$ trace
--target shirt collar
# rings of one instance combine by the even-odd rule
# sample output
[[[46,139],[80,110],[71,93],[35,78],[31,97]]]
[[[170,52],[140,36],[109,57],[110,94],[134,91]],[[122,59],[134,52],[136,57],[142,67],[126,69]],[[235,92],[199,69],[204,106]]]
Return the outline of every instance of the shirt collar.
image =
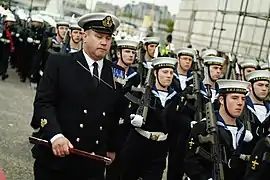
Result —
[[[89,67],[89,68],[94,64],[92,63],[97,62],[98,63],[98,67],[99,69],[103,67],[104,59],[103,59],[96,61],[95,61],[87,55],[85,51],[83,49],[83,54],[86,60]]]

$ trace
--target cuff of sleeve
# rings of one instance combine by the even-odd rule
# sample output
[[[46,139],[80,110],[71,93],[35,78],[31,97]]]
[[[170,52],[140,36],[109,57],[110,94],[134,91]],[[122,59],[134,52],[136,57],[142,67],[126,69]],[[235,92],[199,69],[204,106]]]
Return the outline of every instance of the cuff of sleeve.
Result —
[[[61,137],[64,137],[64,135],[62,134],[57,134],[51,138],[50,141],[52,144],[57,138]]]

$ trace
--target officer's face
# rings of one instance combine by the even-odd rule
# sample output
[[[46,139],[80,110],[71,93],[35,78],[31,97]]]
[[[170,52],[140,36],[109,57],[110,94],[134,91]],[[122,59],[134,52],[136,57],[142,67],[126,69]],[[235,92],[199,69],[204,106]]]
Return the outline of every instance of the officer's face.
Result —
[[[193,58],[190,56],[180,56],[178,59],[179,65],[180,63],[180,69],[181,67],[184,71],[188,71],[191,67]]]
[[[240,117],[241,114],[244,108],[245,104],[246,96],[245,94],[233,93],[228,93],[226,97],[226,104],[228,111],[232,116],[236,118]],[[221,108],[224,108],[225,110],[224,101],[223,97],[220,97],[219,101],[221,105]]]
[[[42,23],[41,22],[33,21],[31,22],[32,26],[37,27],[41,27]]]
[[[9,27],[14,25],[14,22],[12,21],[7,21],[6,23],[8,27],[9,25]]]
[[[268,94],[269,88],[269,82],[267,81],[258,81],[253,84],[253,88],[255,92],[255,93],[259,98],[263,100],[264,99],[265,99]],[[252,90],[251,91],[253,94]]]
[[[109,52],[112,42],[112,36],[111,34],[99,33],[92,30],[87,30],[84,34],[83,32],[83,36],[84,46],[83,44],[84,49],[89,56],[95,60],[100,60],[105,57],[108,52]]]
[[[70,33],[70,37],[71,37],[74,43],[79,43],[82,39],[82,35],[80,30],[72,30]]]
[[[68,27],[66,26],[58,26],[57,30],[59,35],[63,40],[68,29]]]
[[[147,44],[149,45],[145,45],[145,49],[148,50],[149,55],[152,57],[154,57],[155,50],[157,46],[157,44]]]
[[[157,79],[156,77],[156,82],[159,80],[159,82],[160,82],[162,86],[167,87],[171,85],[173,77],[173,69],[171,68],[162,68],[157,71],[155,71],[155,76],[158,77],[158,80]]]
[[[134,61],[136,53],[136,51],[131,49],[122,49],[122,58],[123,60],[127,65],[131,65]],[[117,53],[118,60],[119,59],[121,59],[121,55],[119,50]]]
[[[210,65],[209,69],[210,67],[210,75],[213,81],[215,81],[219,79],[221,75],[222,70],[222,66],[218,65]]]

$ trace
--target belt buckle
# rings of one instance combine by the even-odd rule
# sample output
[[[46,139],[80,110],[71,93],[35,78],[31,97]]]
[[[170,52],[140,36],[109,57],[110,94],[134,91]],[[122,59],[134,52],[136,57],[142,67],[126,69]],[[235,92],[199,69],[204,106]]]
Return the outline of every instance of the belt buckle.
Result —
[[[156,135],[151,133],[150,138],[152,140],[157,141],[160,135]]]

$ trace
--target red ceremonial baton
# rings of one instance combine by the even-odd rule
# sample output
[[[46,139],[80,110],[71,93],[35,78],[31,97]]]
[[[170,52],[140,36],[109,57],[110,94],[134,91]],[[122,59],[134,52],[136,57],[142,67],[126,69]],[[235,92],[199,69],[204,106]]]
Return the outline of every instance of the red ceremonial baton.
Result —
[[[6,177],[4,172],[0,167],[0,180],[6,180]]]
[[[95,155],[95,154],[80,150],[74,148],[70,148],[69,151],[72,154],[74,154],[86,157],[92,159],[105,162],[106,163],[111,163],[112,160],[110,158],[98,155]],[[30,136],[29,139],[30,143],[37,144],[39,144],[51,147],[50,143],[46,140]]]

